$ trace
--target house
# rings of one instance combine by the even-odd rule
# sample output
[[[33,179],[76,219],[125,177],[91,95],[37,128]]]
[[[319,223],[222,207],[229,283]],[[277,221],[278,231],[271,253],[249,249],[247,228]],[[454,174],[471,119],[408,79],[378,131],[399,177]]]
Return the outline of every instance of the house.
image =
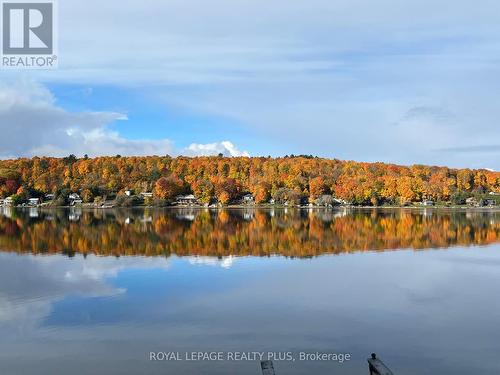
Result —
[[[196,197],[192,194],[188,194],[190,195],[180,195],[176,197],[176,203],[182,205],[194,205],[198,203]]]
[[[466,199],[466,204],[469,206],[478,206],[479,204],[479,202],[475,199],[477,198],[471,197]]]
[[[318,206],[331,207],[341,204],[339,200],[333,197],[332,195],[325,194],[320,196],[315,200],[315,204]]]
[[[275,204],[275,199],[273,198],[269,200],[269,204]]]
[[[8,197],[4,199],[4,206],[10,206],[14,203],[14,199],[12,197]]]
[[[126,196],[130,196],[134,193],[130,190],[125,190],[124,192]]]
[[[83,200],[81,199],[76,199],[72,201],[71,204],[72,205],[82,204],[83,202]]]
[[[496,206],[497,204],[496,200],[492,199],[484,199],[483,201],[483,205],[486,206]]]
[[[31,206],[36,206],[40,204],[41,202],[40,198],[29,198],[28,201],[28,205]]]
[[[82,204],[83,202],[83,201],[80,196],[76,193],[71,193],[68,197],[69,203],[72,207],[73,206],[77,204]]]
[[[347,205],[350,203],[342,199],[337,198],[333,198],[333,202],[339,205]]]
[[[243,203],[252,203],[254,202],[254,198],[252,194],[248,193],[248,194],[243,195],[242,199]]]
[[[422,203],[423,206],[434,206],[434,201],[433,201],[429,199],[425,199],[427,200],[423,200]]]
[[[46,194],[45,196],[45,200],[50,201],[54,200],[55,196],[54,194]]]
[[[153,193],[151,192],[141,192],[140,195],[144,198],[151,198],[153,197]]]

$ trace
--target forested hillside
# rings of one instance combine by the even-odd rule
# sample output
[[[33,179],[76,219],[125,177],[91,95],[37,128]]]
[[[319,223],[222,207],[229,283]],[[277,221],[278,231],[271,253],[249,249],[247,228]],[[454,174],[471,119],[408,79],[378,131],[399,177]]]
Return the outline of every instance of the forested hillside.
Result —
[[[246,193],[253,194],[256,203],[263,203],[273,199],[277,202],[296,202],[307,199],[313,201],[322,196],[329,195],[354,204],[375,205],[384,204],[400,204],[431,199],[438,201],[452,201],[474,193],[500,192],[500,173],[486,170],[455,169],[417,165],[408,167],[381,163],[369,163],[323,159],[305,156],[276,158],[256,157],[194,157],[117,157],[77,158],[72,155],[65,158],[52,158],[40,157],[0,161],[0,198],[15,194],[21,196],[41,196],[48,193],[78,192],[85,202],[92,202],[96,197],[123,193],[125,189],[137,192],[153,192],[157,198],[168,200],[180,194],[193,193],[200,202],[205,203],[216,200],[226,205]]]

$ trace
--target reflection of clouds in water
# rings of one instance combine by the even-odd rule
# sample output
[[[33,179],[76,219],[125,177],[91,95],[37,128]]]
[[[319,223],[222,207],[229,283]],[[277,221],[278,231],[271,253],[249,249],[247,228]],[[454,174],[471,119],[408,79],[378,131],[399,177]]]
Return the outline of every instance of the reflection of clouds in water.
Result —
[[[142,258],[138,257],[128,258],[104,258],[92,256],[85,258],[79,256],[71,259],[63,256],[20,256],[9,254],[0,254],[0,324],[23,326],[28,325],[35,325],[43,318],[49,315],[55,302],[59,301],[70,295],[81,295],[87,297],[97,297],[112,296],[126,293],[125,289],[112,286],[107,283],[106,279],[116,277],[120,271],[126,268],[148,269],[169,268],[169,261],[164,258]]]
[[[20,349],[30,353],[31,365],[23,363],[23,374],[38,374],[40,361],[77,374],[100,373],[192,373],[219,374],[254,373],[253,364],[238,363],[236,370],[226,363],[168,363],[154,369],[143,354],[149,350],[195,351],[200,350],[263,350],[350,351],[355,361],[338,371],[321,363],[281,363],[281,373],[298,374],[307,372],[357,374],[365,372],[365,355],[375,350],[390,356],[390,363],[402,373],[414,374],[415,357],[426,363],[429,373],[443,374],[468,373],[494,374],[491,368],[497,364],[496,341],[499,333],[498,314],[500,301],[494,298],[499,278],[498,272],[483,261],[499,262],[499,246],[489,248],[459,249],[452,251],[369,253],[295,260],[278,257],[265,258],[243,257],[230,273],[222,268],[223,263],[232,264],[234,258],[189,257],[180,259],[172,257],[169,262],[161,258],[47,257],[0,255],[0,294],[4,299],[0,309],[11,308],[9,324],[19,331],[27,326],[22,335],[10,332],[0,321],[0,373],[20,373],[16,356]],[[110,283],[127,287],[126,298],[110,298],[96,303],[87,296],[121,296],[122,291]],[[64,301],[51,311],[52,304],[76,293],[84,297],[65,305]],[[27,306],[23,316],[15,316],[11,309],[22,302]],[[51,320],[48,325],[36,324],[49,315]],[[131,274],[122,271],[130,269],[140,270]],[[153,272],[168,267],[169,272]],[[47,368],[45,374],[58,373]],[[472,364],[470,356],[479,359]],[[312,366],[324,366],[311,371]]]
[[[117,277],[122,270],[129,269],[170,269],[170,260],[165,258],[139,257],[99,257],[93,256],[69,258],[62,256],[21,256],[5,253],[0,253],[0,325],[20,326],[34,326],[44,318],[50,315],[53,304],[71,295],[77,295],[85,297],[109,297],[126,293],[126,289],[113,286],[108,283],[107,279]],[[230,256],[221,258],[211,257],[186,257],[187,262],[192,265],[217,266],[227,269],[232,267],[236,257]]]
[[[237,257],[233,256],[221,257],[222,258],[203,256],[196,256],[192,257],[185,257],[189,264],[195,265],[199,265],[218,266],[222,268],[228,269],[232,267],[237,258]]]
[[[9,322],[15,322],[19,328],[23,328],[26,326],[32,326],[34,321],[37,321],[42,318],[49,315],[51,311],[51,306],[53,301],[50,302],[34,299],[28,302],[22,300],[22,303],[18,303],[0,295],[0,326]]]
[[[88,256],[86,259],[79,258],[79,263],[77,267],[67,270],[64,277],[74,280],[87,280],[89,279],[102,281],[107,278],[116,277],[120,271],[126,268],[136,268],[141,269],[160,268],[164,269],[169,267],[169,260],[165,258],[127,257],[116,258]],[[50,259],[53,257],[45,257],[45,259]],[[57,262],[62,262],[59,258]]]

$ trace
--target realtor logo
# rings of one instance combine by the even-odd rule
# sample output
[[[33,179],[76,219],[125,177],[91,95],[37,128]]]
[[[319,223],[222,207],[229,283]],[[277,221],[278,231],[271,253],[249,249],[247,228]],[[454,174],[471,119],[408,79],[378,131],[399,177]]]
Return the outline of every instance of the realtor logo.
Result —
[[[50,68],[54,67],[57,60],[55,53],[55,28],[54,5],[53,1],[48,0],[44,1],[27,3],[5,0],[2,4],[2,67],[9,68]]]

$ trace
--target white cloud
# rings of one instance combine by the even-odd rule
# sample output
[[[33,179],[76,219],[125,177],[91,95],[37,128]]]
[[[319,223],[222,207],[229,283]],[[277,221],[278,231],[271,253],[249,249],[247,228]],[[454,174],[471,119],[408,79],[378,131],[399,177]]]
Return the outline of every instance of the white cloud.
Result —
[[[108,155],[125,154],[129,155],[158,154],[166,154],[172,151],[171,143],[168,139],[158,140],[129,140],[120,136],[118,132],[109,129],[109,125],[116,121],[122,121],[127,119],[125,114],[113,112],[70,112],[56,105],[55,100],[51,92],[41,85],[28,80],[14,82],[10,84],[0,84],[0,131],[2,135],[0,141],[1,157],[42,155],[61,156],[71,154]]]
[[[49,90],[42,85],[29,80],[18,81],[0,84],[0,158],[7,158],[23,156],[65,156],[71,154],[79,156],[86,154],[91,156],[98,155],[155,155],[176,154],[173,144],[169,139],[134,140],[125,138],[117,131],[110,129],[110,125],[118,121],[126,121],[127,117],[124,113],[108,112],[70,112],[58,106],[55,99]],[[193,144],[186,151],[191,155],[211,155],[221,153],[228,156],[248,155],[244,152],[240,152],[229,140],[220,143],[206,144]]]
[[[240,151],[232,142],[228,141],[223,141],[221,142],[204,144],[200,144],[194,143],[188,146],[182,153],[187,156],[214,156],[219,154],[223,154],[225,156],[230,156],[234,157],[241,156],[249,156],[249,153],[246,151]]]

